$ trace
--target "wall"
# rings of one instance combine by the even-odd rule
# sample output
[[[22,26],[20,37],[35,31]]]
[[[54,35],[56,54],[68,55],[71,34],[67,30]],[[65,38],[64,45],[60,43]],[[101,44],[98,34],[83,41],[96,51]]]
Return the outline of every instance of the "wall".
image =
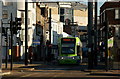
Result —
[[[35,31],[36,19],[36,4],[34,3],[28,3],[28,47],[31,47],[33,42],[33,35]],[[25,47],[25,1],[24,3],[25,0],[22,2],[17,2],[17,11],[16,9],[17,13],[17,17],[19,18],[23,17],[23,21],[22,26],[21,24],[22,30],[20,32],[20,37],[23,42],[23,45],[21,47],[21,53],[20,51],[21,55],[21,58],[24,59]],[[29,50],[31,50],[30,48]]]
[[[59,21],[60,17],[60,15],[58,13],[58,7],[48,7],[51,8],[51,13],[52,15],[51,16],[53,20],[58,21]]]
[[[77,25],[83,26],[87,26],[88,22],[88,10],[74,10],[74,22],[77,22],[79,24]]]
[[[2,18],[3,23],[10,23],[10,20],[11,20],[11,13],[12,13],[12,17],[14,22],[15,21],[15,18],[17,14],[16,10],[17,10],[17,7],[16,7],[16,2],[7,2],[6,4],[5,0],[4,1],[2,6],[3,7],[3,10],[2,10],[4,14],[4,11],[6,11],[7,17],[6,18]],[[5,59],[5,55],[7,51],[5,50],[8,49],[9,42],[8,42],[8,45],[6,46],[5,37],[4,36],[2,36],[2,46],[4,47],[2,48],[2,59]],[[5,27],[5,28],[8,27],[9,28],[10,27],[10,24],[4,24],[2,26]],[[15,40],[13,41],[13,46],[15,46],[16,39],[13,38]],[[8,30],[7,32],[8,32],[8,36],[7,37],[9,37],[10,36],[10,32],[9,29]],[[8,40],[9,41],[9,39],[7,38]],[[3,16],[3,15],[2,15]],[[6,48],[7,47],[7,48]]]
[[[113,2],[115,3],[111,2],[107,2],[103,4],[100,8],[100,12],[102,15],[100,17],[100,21],[103,23],[105,17],[105,13],[104,10],[106,9],[110,9],[106,11],[107,13],[108,18],[110,26],[111,25],[113,25],[120,24],[120,18],[119,20],[117,19],[116,21],[115,16],[115,10],[113,9],[118,8],[120,8],[120,2]]]
[[[63,23],[54,21],[55,20],[52,20],[51,27],[52,27],[51,32],[51,42],[53,45],[57,45],[58,38],[61,37],[62,37],[63,31]]]
[[[22,57],[21,56],[22,60],[24,57],[24,53],[25,49],[24,51],[25,47],[25,2],[24,1],[26,0],[19,2],[11,2],[11,5],[9,5],[3,6],[3,10],[7,10],[8,12],[8,18],[3,20],[5,22],[9,22],[11,13],[13,14],[13,21],[15,21],[15,17],[20,18],[23,16],[23,22],[21,26],[22,27],[22,31],[21,29],[17,35],[14,35],[13,40],[14,38],[13,44],[14,42],[13,47],[14,45],[14,50],[18,50],[18,44],[16,44],[17,40],[16,37],[19,37],[19,34],[21,39],[23,42],[23,44],[20,49],[21,49],[21,52],[20,53]],[[34,29],[35,26],[34,26],[36,23],[36,7],[35,2],[33,6],[33,3],[28,3],[28,7],[29,5],[28,10],[28,47],[32,46]],[[4,37],[3,39],[3,46],[5,46],[6,43],[4,41]],[[10,27],[10,25],[8,24],[6,25],[3,26],[5,27]],[[4,50],[6,47],[4,47],[3,51],[3,52],[7,52]],[[17,54],[19,53],[17,51],[13,51]],[[9,32],[8,34],[10,34]],[[5,58],[4,56],[3,58]]]
[[[115,27],[115,35],[113,35],[113,38],[114,42],[112,43],[114,43],[112,48],[110,48],[111,52],[111,54],[112,54],[114,58],[114,62],[116,61],[120,61],[119,57],[120,58],[119,56],[120,42],[119,36],[120,32],[119,34],[120,30],[119,32],[120,24],[120,19],[115,19],[115,10],[116,8],[120,8],[120,2],[113,2],[115,3],[111,2],[107,2],[105,3],[104,3],[100,9],[101,16],[100,20],[101,22],[101,26],[102,24],[101,29],[103,26],[104,21],[105,23],[105,16],[108,16],[107,17],[109,22],[109,27]],[[105,9],[107,14],[107,15],[105,13]],[[116,66],[114,64],[112,65]]]

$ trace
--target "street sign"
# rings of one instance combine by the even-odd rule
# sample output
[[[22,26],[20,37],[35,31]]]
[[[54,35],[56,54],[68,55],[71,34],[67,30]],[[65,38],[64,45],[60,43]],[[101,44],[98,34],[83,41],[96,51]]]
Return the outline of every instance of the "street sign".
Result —
[[[35,46],[40,45],[40,40],[33,40],[33,41],[32,45]]]

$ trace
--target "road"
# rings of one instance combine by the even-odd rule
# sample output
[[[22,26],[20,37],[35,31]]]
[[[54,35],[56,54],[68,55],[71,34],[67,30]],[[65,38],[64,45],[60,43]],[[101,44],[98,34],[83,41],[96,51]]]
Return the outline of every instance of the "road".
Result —
[[[58,65],[60,66],[56,65],[52,65],[50,64],[48,65],[47,65],[43,67],[39,66],[35,67],[35,70],[29,71],[31,70],[25,71],[14,71],[9,75],[4,75],[2,79],[120,79],[120,77],[116,76],[104,75],[100,75],[90,74],[92,73],[88,71],[84,71],[86,67],[85,65],[78,65],[80,66],[76,65],[78,66],[74,65]]]
[[[77,71],[49,71],[51,72],[47,71],[34,71],[30,72],[19,72],[15,73],[17,72],[11,74],[11,75],[4,76],[2,79],[120,79],[119,77],[115,76],[101,76],[97,75],[99,76],[95,75],[90,75],[89,73],[85,73]]]

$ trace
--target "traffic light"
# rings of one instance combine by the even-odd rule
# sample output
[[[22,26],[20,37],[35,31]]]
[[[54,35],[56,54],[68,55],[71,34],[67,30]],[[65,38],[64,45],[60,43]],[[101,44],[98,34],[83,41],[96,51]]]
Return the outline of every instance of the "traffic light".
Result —
[[[7,42],[7,34],[4,34],[5,38],[5,42]]]
[[[5,29],[6,28],[2,27],[2,33],[5,33]]]
[[[114,27],[110,27],[108,33],[108,38],[110,38],[114,36],[114,29],[115,31]]]
[[[16,26],[21,26],[22,22],[22,19],[20,18],[15,18]]]
[[[17,34],[17,31],[22,29],[20,28],[22,27],[20,27],[22,23],[22,19],[20,18],[15,18],[15,22],[13,22],[13,25],[15,25],[15,27],[13,27],[13,34]]]
[[[13,27],[13,34],[17,34],[17,30],[16,27]]]

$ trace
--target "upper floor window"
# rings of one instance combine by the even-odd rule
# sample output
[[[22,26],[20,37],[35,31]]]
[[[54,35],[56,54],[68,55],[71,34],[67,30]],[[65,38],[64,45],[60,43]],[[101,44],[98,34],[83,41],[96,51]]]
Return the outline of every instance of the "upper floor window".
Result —
[[[3,14],[2,15],[3,19],[7,19],[8,17],[8,11],[7,10],[3,10]]]
[[[6,6],[10,6],[14,4],[11,2],[4,2],[3,5]]]
[[[60,22],[64,22],[64,16],[60,16]]]
[[[66,8],[66,14],[72,14],[72,10],[68,8],[67,10]]]
[[[105,22],[106,21],[105,16],[105,11],[103,14],[103,22]]]
[[[120,19],[120,9],[115,9],[115,19]]]
[[[64,8],[60,8],[60,14],[64,14]]]
[[[33,8],[35,8],[34,2],[33,4]]]
[[[24,24],[24,12],[21,12],[21,14],[22,24]]]
[[[45,8],[41,8],[41,14],[44,18],[45,16]]]

